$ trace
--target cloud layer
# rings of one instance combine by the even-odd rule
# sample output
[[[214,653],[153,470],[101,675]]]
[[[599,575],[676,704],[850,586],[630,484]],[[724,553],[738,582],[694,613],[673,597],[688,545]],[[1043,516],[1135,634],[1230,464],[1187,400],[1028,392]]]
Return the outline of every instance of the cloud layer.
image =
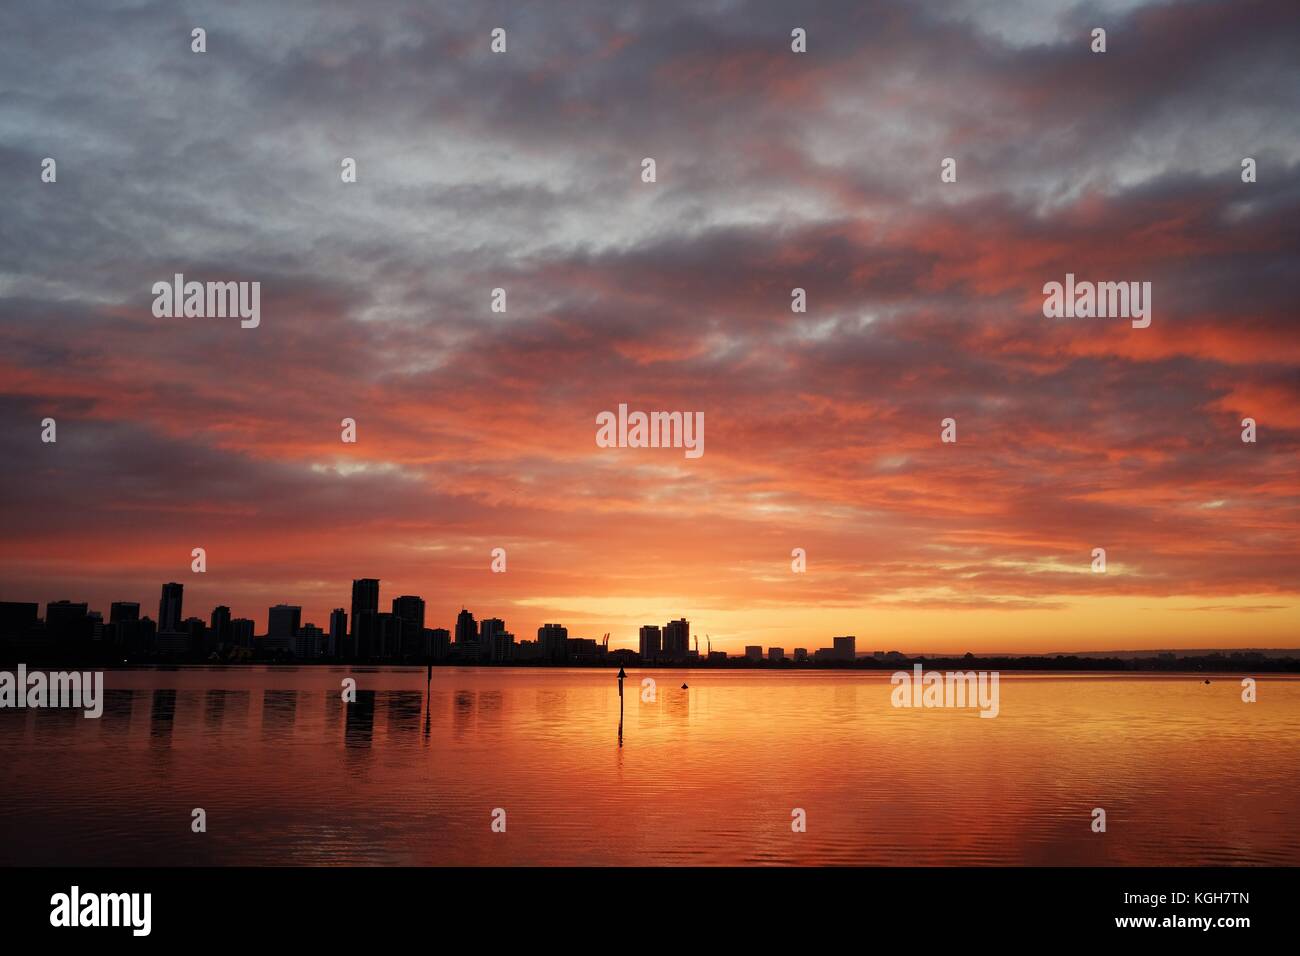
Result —
[[[722,645],[821,646],[835,633],[858,633],[860,648],[957,649],[1293,644],[1300,631],[1300,386],[1296,302],[1300,223],[1300,17],[1291,2],[1067,5],[771,3],[519,4],[7,4],[0,12],[0,208],[0,514],[0,599],[151,600],[163,579],[186,582],[188,614],[225,602],[264,625],[267,605],[289,600],[320,624],[360,575],[383,579],[383,597],[422,593],[434,625],[448,626],[462,602],[528,636],[546,619],[629,645],[635,625],[685,615]],[[1041,288],[1065,276],[1153,283],[1154,322],[1140,331],[1121,319],[1044,319]],[[262,282],[262,326],[217,319],[154,319],[150,286],[181,271],[189,278]],[[705,412],[706,454],[595,447],[595,415],[618,407]],[[208,548],[209,574],[188,574],[194,546]],[[491,548],[507,548],[508,573],[488,572]],[[1108,574],[1089,573],[1092,548],[1107,548]],[[43,417],[58,420],[58,444],[39,442]],[[192,27],[208,30],[208,53],[190,53]],[[1108,29],[1108,53],[1089,52],[1094,26]],[[790,573],[793,547],[808,550],[808,574]],[[339,442],[342,418],[358,421],[358,444]],[[357,158],[358,183],[340,182],[342,157]],[[39,182],[44,156],[58,160],[58,183]],[[1259,421],[1259,443],[1239,441],[1245,416]],[[507,29],[508,53],[490,53],[489,32]],[[808,30],[808,53],[790,52],[792,28]],[[942,158],[958,160],[958,182],[940,183]],[[656,158],[658,182],[641,183],[641,158]],[[957,419],[958,443],[939,443],[945,417]],[[790,312],[793,287],[807,289],[807,313]],[[1245,156],[1258,161],[1258,182],[1240,182]],[[506,314],[488,308],[495,287],[508,291]]]

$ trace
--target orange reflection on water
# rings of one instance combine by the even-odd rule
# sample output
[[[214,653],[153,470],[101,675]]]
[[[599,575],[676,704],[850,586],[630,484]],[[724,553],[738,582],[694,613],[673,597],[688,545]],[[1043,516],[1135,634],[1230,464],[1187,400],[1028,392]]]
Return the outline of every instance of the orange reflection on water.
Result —
[[[619,699],[612,669],[436,669],[427,687],[423,669],[194,669],[108,672],[105,717],[91,722],[67,712],[0,712],[0,746],[8,758],[0,802],[3,863],[270,864],[872,864],[1298,864],[1300,679],[1260,679],[1257,704],[1242,703],[1237,676],[1193,676],[1001,675],[999,717],[981,720],[975,710],[894,708],[888,672],[629,671],[619,743]],[[209,832],[190,834],[190,811],[207,809]],[[357,702],[342,702],[339,682],[348,675],[357,679]],[[506,833],[490,831],[494,808],[507,811]],[[1107,832],[1092,832],[1092,810],[1106,809]],[[794,809],[806,811],[807,833],[791,832]],[[645,676],[656,682],[652,701],[641,686]]]

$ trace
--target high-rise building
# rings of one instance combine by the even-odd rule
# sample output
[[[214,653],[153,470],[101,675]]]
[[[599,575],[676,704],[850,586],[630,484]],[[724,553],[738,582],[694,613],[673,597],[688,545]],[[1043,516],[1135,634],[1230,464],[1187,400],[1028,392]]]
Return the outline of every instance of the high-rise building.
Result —
[[[673,621],[669,621],[664,627],[662,633],[662,657],[671,660],[683,660],[687,658],[690,645],[689,622],[683,618]]]
[[[255,624],[251,619],[240,618],[231,620],[231,638],[234,645],[244,648],[251,648],[253,644]]]
[[[156,623],[147,616],[143,616],[138,623],[138,629],[134,637],[135,644],[128,645],[128,649],[142,652],[150,650],[156,644],[157,628]]]
[[[393,599],[392,606],[392,613],[404,621],[415,622],[421,629],[424,625],[425,613],[425,603],[423,599],[417,596],[405,595]]]
[[[480,657],[497,662],[505,662],[513,658],[513,635],[506,631],[504,620],[497,618],[486,618],[479,624]]]
[[[795,663],[802,663],[807,661],[808,657],[808,652],[806,648],[794,648],[794,659]]]
[[[852,662],[856,659],[855,640],[855,636],[838,636],[833,638],[834,659],[838,660]]]
[[[423,661],[428,655],[423,639],[425,612],[425,602],[418,596],[405,595],[394,599],[392,603],[392,613],[399,622],[400,637],[398,642],[400,646],[390,650],[389,656],[399,656],[419,661]]]
[[[379,579],[355,579],[352,583],[351,612],[350,619],[352,623],[354,644],[356,643],[359,615],[364,612],[378,613],[379,604]]]
[[[301,606],[281,604],[270,608],[268,612],[268,626],[266,644],[267,650],[277,650],[292,651],[294,647],[294,640],[301,626]]]
[[[785,653],[783,648],[779,647],[769,647],[768,654],[768,661],[774,663],[779,663],[785,660]]]
[[[115,646],[130,652],[143,650],[139,636],[140,632],[140,606],[138,602],[112,602],[110,609],[110,617],[106,632],[106,639]]]
[[[191,617],[182,621],[179,629],[186,634],[188,652],[195,654],[201,654],[205,656],[210,650],[207,645],[208,628],[206,623],[201,618]]]
[[[343,655],[347,636],[347,624],[348,620],[347,611],[343,608],[336,608],[331,611],[330,617],[328,643],[326,651],[328,656],[335,657]]]
[[[542,659],[554,663],[564,663],[567,659],[567,643],[568,635],[567,628],[561,625],[547,623],[538,629],[538,641]]]
[[[643,661],[656,660],[660,655],[662,650],[661,639],[661,631],[658,626],[646,625],[639,628],[639,654]]]
[[[231,612],[229,606],[217,606],[212,611],[210,623],[210,640],[218,645],[230,644],[231,640],[230,630]]]
[[[293,645],[295,656],[304,659],[312,659],[320,656],[324,637],[324,630],[313,624],[307,623],[300,628],[294,638]]]
[[[485,654],[491,661],[500,663],[512,661],[514,657],[514,635],[507,631],[503,619],[491,618],[483,621],[480,627],[480,637],[485,649]]]
[[[138,602],[112,602],[110,609],[110,624],[114,624],[139,621],[140,606]]]
[[[158,632],[174,632],[179,630],[182,617],[183,584],[170,581],[162,586],[159,609]]]
[[[459,645],[464,644],[476,644],[478,639],[478,630],[473,614],[463,607],[457,616],[455,628],[455,643]]]
[[[450,654],[450,632],[444,628],[426,629],[430,650],[430,656],[435,660],[445,660]]]
[[[380,612],[374,615],[374,628],[368,653],[374,659],[386,659],[399,656],[403,621],[394,614],[387,612]]]
[[[745,660],[753,662],[757,662],[763,659],[762,647],[757,645],[750,645],[745,647]]]
[[[55,602],[47,602],[45,626],[48,637],[55,640],[89,640],[91,636],[92,624],[89,616],[87,603],[62,600]]]
[[[357,658],[368,659],[376,657],[379,644],[379,611],[366,608],[357,611],[352,618],[349,654]]]

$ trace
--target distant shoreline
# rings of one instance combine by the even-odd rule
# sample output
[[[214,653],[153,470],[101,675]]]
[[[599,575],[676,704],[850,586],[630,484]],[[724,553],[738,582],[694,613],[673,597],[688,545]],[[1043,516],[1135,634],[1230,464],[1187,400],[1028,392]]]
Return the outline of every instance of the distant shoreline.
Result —
[[[298,660],[99,660],[49,657],[0,662],[0,668],[9,668],[21,663],[30,668],[61,668],[106,670],[270,667],[275,668],[408,668],[421,671],[425,667],[529,670],[568,669],[612,670],[621,667],[649,670],[743,671],[783,674],[811,672],[892,672],[920,665],[925,669],[951,671],[983,670],[1039,672],[1104,673],[1233,674],[1300,673],[1300,657],[1271,657],[1254,652],[1241,654],[1170,657],[1127,658],[1062,655],[1047,657],[916,656],[883,659],[859,657],[855,662],[805,662],[732,659],[725,661],[637,661],[634,655],[610,655],[607,660],[560,662],[519,662],[497,663],[449,659],[440,661],[408,661],[312,659]]]

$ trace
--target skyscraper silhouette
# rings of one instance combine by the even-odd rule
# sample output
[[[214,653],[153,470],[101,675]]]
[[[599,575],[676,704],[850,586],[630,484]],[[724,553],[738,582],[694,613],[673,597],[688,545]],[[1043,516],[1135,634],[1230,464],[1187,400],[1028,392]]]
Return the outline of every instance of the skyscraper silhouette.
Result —
[[[392,606],[392,613],[403,621],[413,622],[421,628],[424,626],[425,614],[425,603],[423,599],[417,596],[405,595],[393,599]]]
[[[60,601],[47,603],[45,626],[48,634],[59,640],[89,640],[92,625],[87,602]]]
[[[552,663],[561,663],[567,660],[568,652],[567,643],[568,635],[567,628],[558,624],[547,623],[538,629],[538,641],[540,645],[542,659]]]
[[[366,611],[378,612],[379,606],[379,579],[355,579],[352,583],[351,617],[354,622],[359,612]]]
[[[487,618],[480,623],[480,658],[500,662],[509,661],[513,656],[513,635],[506,631],[504,620],[497,618]]]
[[[294,640],[301,626],[301,606],[281,604],[270,608],[268,612],[268,621],[267,644],[268,649],[291,651],[294,649]]]
[[[110,623],[117,624],[117,623],[134,622],[139,620],[139,612],[140,606],[138,602],[112,602],[110,610]]]
[[[683,618],[674,621],[670,621],[664,626],[662,634],[662,649],[663,657],[672,660],[683,660],[688,656],[689,644],[689,622]]]
[[[346,652],[346,643],[348,628],[348,618],[347,611],[342,608],[336,608],[331,611],[329,622],[329,632],[328,655],[333,656],[343,656]]]
[[[661,653],[661,631],[658,626],[647,625],[641,627],[639,631],[639,653],[642,660],[648,661],[657,659]]]
[[[162,586],[159,610],[158,631],[163,632],[174,632],[179,630],[182,616],[183,585],[175,582],[169,582]]]
[[[423,660],[428,658],[428,650],[423,636],[425,616],[425,602],[421,597],[410,595],[403,595],[392,600],[392,614],[397,619],[399,633],[396,647],[390,649],[390,653],[414,660]]]
[[[473,614],[466,609],[462,608],[457,617],[455,631],[455,644],[476,644],[478,639],[478,629]]]
[[[352,585],[351,619],[351,637],[349,651],[350,656],[363,657],[367,654],[374,635],[379,603],[379,579],[354,579]]]
[[[212,640],[219,645],[231,643],[231,611],[229,607],[224,605],[219,605],[213,609],[211,616],[210,629]]]

